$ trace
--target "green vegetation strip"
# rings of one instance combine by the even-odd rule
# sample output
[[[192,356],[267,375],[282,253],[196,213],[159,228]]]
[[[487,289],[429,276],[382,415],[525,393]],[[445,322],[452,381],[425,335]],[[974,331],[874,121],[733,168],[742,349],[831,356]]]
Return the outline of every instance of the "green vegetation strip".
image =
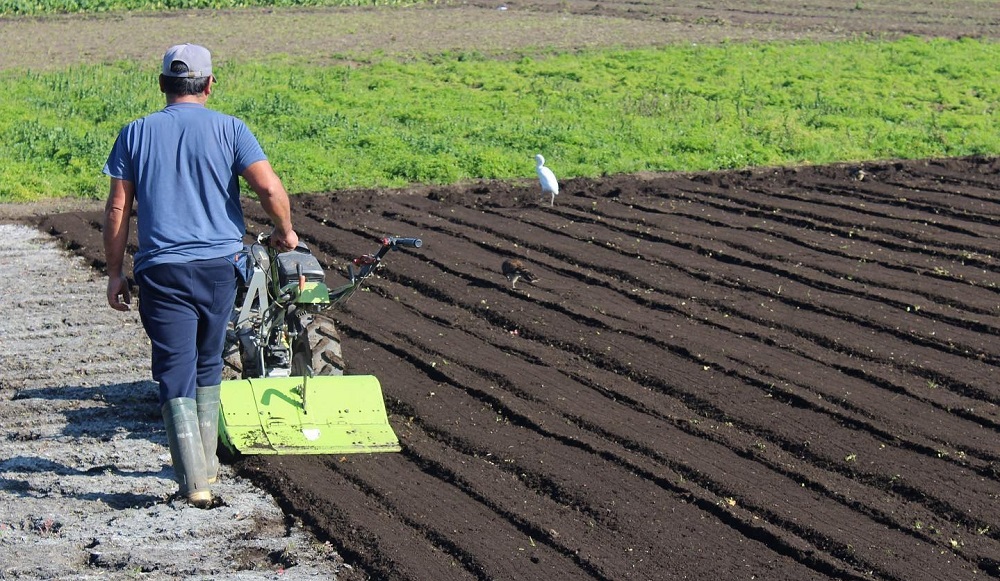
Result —
[[[152,11],[206,9],[227,9],[266,6],[270,7],[321,6],[403,6],[436,1],[434,0],[0,0],[0,17],[13,16],[34,16],[50,14],[81,13],[97,13],[121,11]]]
[[[978,40],[926,40],[910,38],[899,41],[691,46],[549,55],[497,61],[473,54],[446,54],[419,61],[376,60],[352,65],[315,66],[287,60],[279,67],[247,63],[227,65],[216,71],[220,81],[210,106],[241,117],[253,128],[292,193],[352,188],[532,177],[534,153],[542,153],[560,178],[646,171],[690,171],[811,163],[1000,153],[1000,124],[996,108],[1000,95],[1000,45]],[[108,180],[99,173],[119,128],[128,121],[164,106],[154,72],[131,62],[113,66],[77,66],[58,73],[2,72],[5,95],[0,107],[0,202],[63,196],[104,198]]]

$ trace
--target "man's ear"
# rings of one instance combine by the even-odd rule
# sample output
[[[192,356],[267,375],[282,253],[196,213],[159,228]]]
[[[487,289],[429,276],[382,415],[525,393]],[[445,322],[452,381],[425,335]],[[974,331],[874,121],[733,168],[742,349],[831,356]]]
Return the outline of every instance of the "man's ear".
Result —
[[[164,78],[162,74],[158,76],[159,86],[161,93],[166,93],[166,89],[164,83]]]

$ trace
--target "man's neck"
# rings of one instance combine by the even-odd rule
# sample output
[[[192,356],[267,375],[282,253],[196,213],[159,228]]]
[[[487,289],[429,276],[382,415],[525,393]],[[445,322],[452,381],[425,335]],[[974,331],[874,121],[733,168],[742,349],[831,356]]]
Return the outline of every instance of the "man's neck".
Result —
[[[167,96],[167,105],[182,103],[190,103],[204,105],[207,103],[208,96],[204,94],[195,95]]]

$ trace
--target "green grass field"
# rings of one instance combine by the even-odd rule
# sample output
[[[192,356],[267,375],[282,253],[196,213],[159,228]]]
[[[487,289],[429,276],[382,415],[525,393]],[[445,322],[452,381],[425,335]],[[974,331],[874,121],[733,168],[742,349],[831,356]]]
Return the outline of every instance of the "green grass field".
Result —
[[[443,54],[405,61],[349,54],[353,66],[315,66],[285,58],[279,73],[265,63],[228,63],[216,71],[220,81],[209,106],[242,117],[255,132],[292,193],[534,176],[533,154],[541,152],[561,178],[647,171],[689,171],[811,163],[1000,153],[1000,119],[997,114],[1000,44],[977,40],[930,40],[910,38],[898,41],[711,45],[530,55],[501,61],[472,53]],[[108,180],[100,171],[119,129],[130,120],[163,107],[154,72],[130,62],[112,66],[75,66],[58,72],[3,71],[0,75],[6,93],[0,108],[0,202],[55,197],[104,198]]]

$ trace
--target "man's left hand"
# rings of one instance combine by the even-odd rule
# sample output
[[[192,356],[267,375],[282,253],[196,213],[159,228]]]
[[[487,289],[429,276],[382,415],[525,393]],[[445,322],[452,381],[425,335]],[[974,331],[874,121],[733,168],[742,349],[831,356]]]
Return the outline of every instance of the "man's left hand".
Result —
[[[107,299],[110,306],[114,309],[120,311],[130,311],[131,294],[127,278],[123,275],[109,277],[107,288]]]

